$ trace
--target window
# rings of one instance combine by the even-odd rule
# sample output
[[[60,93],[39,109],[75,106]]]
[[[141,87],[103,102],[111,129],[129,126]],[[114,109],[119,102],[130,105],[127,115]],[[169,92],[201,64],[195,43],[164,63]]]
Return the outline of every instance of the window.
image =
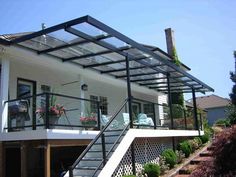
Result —
[[[108,113],[108,108],[107,97],[100,96],[100,106],[101,112],[103,115],[107,115]]]
[[[149,103],[145,104],[143,104],[144,113],[147,114],[148,117],[154,118],[154,115],[153,104]]]
[[[108,113],[108,108],[107,97],[100,96],[90,95],[90,100],[96,101],[100,101],[100,104],[101,114],[107,115]],[[90,108],[91,112],[96,113],[97,113],[97,103],[95,102],[91,102],[90,104]]]
[[[90,109],[91,113],[97,113],[97,106],[98,96],[90,95],[90,100],[92,100],[92,102],[90,104]]]

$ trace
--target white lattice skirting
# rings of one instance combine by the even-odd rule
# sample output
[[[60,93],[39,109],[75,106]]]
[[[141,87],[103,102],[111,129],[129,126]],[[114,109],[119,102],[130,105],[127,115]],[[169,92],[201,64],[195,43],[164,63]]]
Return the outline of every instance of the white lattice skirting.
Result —
[[[168,148],[172,148],[172,142],[171,138],[135,138],[134,142],[135,156],[135,164],[137,173],[141,172],[143,168],[143,165],[149,162],[155,163],[158,164],[159,162],[159,156],[164,149]],[[113,175],[113,177],[122,177],[123,175],[127,175],[132,174],[131,152],[130,148],[129,148],[116,169]]]

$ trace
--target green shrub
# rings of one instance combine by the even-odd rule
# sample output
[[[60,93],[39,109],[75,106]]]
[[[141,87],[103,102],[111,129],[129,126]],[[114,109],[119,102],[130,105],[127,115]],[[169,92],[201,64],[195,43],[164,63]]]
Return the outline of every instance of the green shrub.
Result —
[[[194,140],[197,141],[198,145],[198,147],[201,147],[202,145],[202,141],[200,137],[195,137]]]
[[[180,149],[179,151],[177,150],[175,151],[177,158],[177,162],[178,164],[181,163],[185,156],[185,155]]]
[[[172,106],[173,118],[184,118],[184,107],[178,104],[172,104]]]
[[[174,166],[177,162],[177,158],[175,152],[171,149],[167,149],[163,151],[161,155],[165,157],[167,165],[168,163],[170,167],[171,168],[175,167]]]
[[[222,125],[228,127],[231,125],[230,122],[230,120],[228,119],[218,119],[215,123],[215,125]]]
[[[160,170],[160,174],[163,175],[165,172],[166,171],[170,169],[168,163],[167,165],[166,160],[164,156],[160,156],[159,161]]]
[[[149,177],[156,177],[160,176],[160,166],[156,164],[150,163],[148,163],[144,165],[144,174],[145,172],[148,176]]]
[[[210,136],[209,135],[208,133],[203,134],[205,135],[200,136],[200,138],[203,144],[204,144],[209,141]]]
[[[134,175],[124,175],[126,176],[121,176],[124,177],[137,177]]]
[[[180,150],[184,153],[186,158],[189,157],[190,153],[191,155],[192,149],[191,144],[186,140],[187,141],[183,141],[183,142],[179,144],[178,150]]]
[[[189,141],[189,142],[192,148],[192,152],[193,152],[199,148],[198,141],[194,139],[190,140]]]

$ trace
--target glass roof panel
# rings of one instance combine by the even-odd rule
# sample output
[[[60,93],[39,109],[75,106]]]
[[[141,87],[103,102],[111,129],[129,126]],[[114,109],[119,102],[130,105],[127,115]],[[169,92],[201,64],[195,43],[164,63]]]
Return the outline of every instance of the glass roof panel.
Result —
[[[44,50],[52,47],[50,46],[44,42],[44,38],[40,36],[41,37],[32,38],[34,39],[29,40],[19,43],[19,45],[32,49],[36,50],[37,51]]]
[[[95,36],[105,34],[105,35],[107,34],[103,31],[85,22],[84,23],[76,24],[78,25],[73,25],[72,27],[82,32],[88,34],[86,35]]]
[[[110,37],[112,38],[103,39],[102,41],[106,42],[107,43],[114,46],[114,47],[118,48],[122,47],[127,46],[127,44],[120,40],[114,37]]]
[[[66,58],[74,57],[77,55],[73,54],[74,53],[67,49],[63,49],[61,50],[54,51],[47,53],[57,57],[65,59]]]
[[[91,53],[95,53],[107,50],[107,49],[94,43],[90,43],[92,42],[84,44],[78,46],[78,47],[90,52]]]
[[[50,33],[48,33],[47,36],[51,36],[49,37],[53,38],[59,42],[71,43],[76,42],[83,39],[79,38],[79,37],[67,32],[63,29]]]
[[[107,54],[101,55],[106,57],[109,58],[114,61],[120,60],[124,59],[122,60],[126,59],[121,55],[116,53],[111,53]]]

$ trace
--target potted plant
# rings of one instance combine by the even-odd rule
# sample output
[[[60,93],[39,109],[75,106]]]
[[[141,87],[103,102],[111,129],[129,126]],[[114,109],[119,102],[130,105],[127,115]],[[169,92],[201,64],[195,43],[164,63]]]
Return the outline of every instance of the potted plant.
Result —
[[[53,96],[52,95],[49,101],[48,116],[49,120],[49,124],[54,124],[54,125],[58,123],[58,119],[64,114],[65,114],[65,110],[64,106],[60,104],[56,104],[56,98]],[[39,118],[43,119],[44,123],[46,123],[46,107],[44,106],[36,110],[36,114],[40,115],[39,116]]]
[[[95,114],[96,113],[91,112],[88,108],[86,108],[86,112],[84,116],[83,114],[80,118],[80,120],[81,124],[87,127],[94,127],[97,123],[97,118]]]

